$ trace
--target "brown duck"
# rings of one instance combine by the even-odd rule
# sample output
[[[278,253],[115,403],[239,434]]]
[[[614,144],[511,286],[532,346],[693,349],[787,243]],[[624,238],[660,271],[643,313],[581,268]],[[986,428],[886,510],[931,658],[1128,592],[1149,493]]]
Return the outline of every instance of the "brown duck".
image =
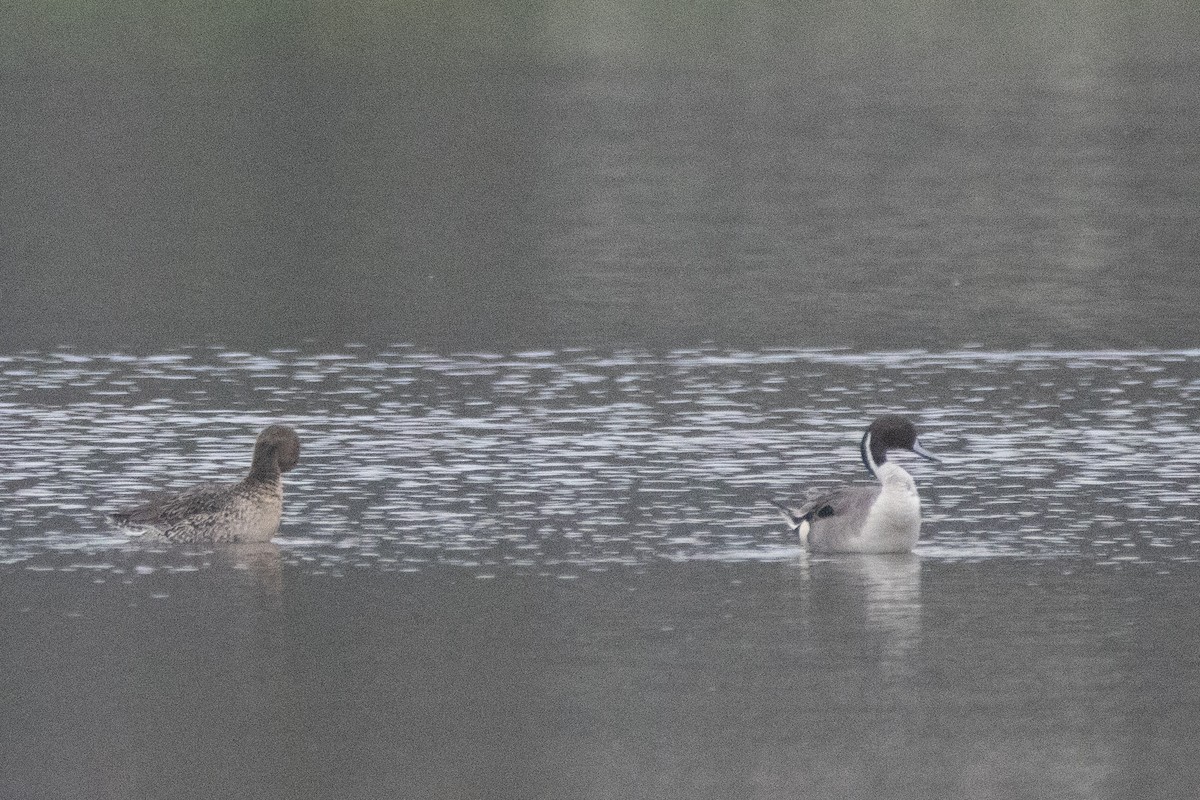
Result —
[[[178,493],[163,493],[138,506],[113,513],[110,517],[116,525],[145,534],[175,542],[266,542],[278,531],[282,510],[282,474],[295,467],[299,459],[300,443],[295,430],[284,425],[270,425],[261,432],[256,441],[251,468],[247,476],[238,483],[209,483],[197,485]]]

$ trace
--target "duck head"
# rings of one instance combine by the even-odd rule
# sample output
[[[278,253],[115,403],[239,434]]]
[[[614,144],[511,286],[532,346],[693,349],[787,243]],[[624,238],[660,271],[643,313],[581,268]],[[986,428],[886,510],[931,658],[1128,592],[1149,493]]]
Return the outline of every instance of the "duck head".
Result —
[[[860,447],[863,462],[869,471],[874,475],[880,465],[886,462],[888,450],[907,450],[931,461],[940,461],[924,449],[919,442],[916,428],[907,418],[897,415],[886,415],[878,418],[871,423],[864,435]]]
[[[300,442],[295,430],[287,426],[273,424],[264,429],[259,435],[256,441],[250,477],[273,478],[294,468],[298,463],[300,451]]]

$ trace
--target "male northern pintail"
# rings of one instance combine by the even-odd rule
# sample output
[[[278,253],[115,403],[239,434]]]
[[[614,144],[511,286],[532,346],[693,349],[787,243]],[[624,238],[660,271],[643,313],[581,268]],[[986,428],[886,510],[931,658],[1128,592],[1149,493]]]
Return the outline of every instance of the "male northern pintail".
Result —
[[[295,430],[284,425],[270,425],[261,432],[256,441],[250,471],[242,481],[235,483],[211,483],[194,486],[180,493],[164,493],[139,506],[119,511],[110,516],[120,526],[176,542],[266,542],[277,532],[282,512],[282,474],[297,466],[300,444]]]
[[[813,495],[800,504],[790,505],[767,500],[780,509],[792,530],[798,530],[801,542],[813,551],[877,553],[911,552],[917,542],[921,521],[919,496],[913,479],[902,467],[886,458],[889,450],[908,450],[932,461],[938,461],[920,446],[914,425],[903,416],[887,415],[878,418],[867,428],[860,445],[862,459],[867,468],[880,482],[877,486],[839,487]]]

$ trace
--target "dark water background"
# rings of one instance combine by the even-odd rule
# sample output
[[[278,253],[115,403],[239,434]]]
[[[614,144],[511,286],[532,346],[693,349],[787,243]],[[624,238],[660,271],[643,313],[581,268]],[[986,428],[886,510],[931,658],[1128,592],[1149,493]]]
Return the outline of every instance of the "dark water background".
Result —
[[[0,798],[199,798],[1185,798],[1200,781],[1200,633],[1197,629],[1200,301],[1200,15],[1187,2],[1136,4],[491,4],[10,4],[0,34],[0,506]],[[855,448],[865,422],[887,410],[912,415],[943,464],[912,464],[924,503],[923,540],[912,557],[807,556],[759,498],[865,476]],[[277,420],[300,430],[303,462],[288,478],[283,530],[270,546],[218,549],[134,543],[105,525],[104,513],[145,491],[240,475],[256,431]]]
[[[1008,350],[1041,344],[1078,350],[1195,344],[1200,163],[1200,16],[1189,3],[844,4],[502,3],[339,3],[223,4],[207,7],[17,3],[0,35],[0,130],[10,154],[0,163],[0,264],[5,274],[0,339],[12,347],[78,344],[150,351],[180,345],[291,346],[309,336],[325,347],[357,341],[517,349],[561,344],[683,346],[706,340],[752,346],[954,347],[977,342]]]

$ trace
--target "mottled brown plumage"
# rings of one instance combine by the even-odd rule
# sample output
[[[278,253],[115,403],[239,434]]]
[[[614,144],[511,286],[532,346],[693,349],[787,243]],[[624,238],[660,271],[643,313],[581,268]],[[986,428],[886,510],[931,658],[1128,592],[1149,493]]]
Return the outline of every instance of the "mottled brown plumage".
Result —
[[[236,483],[215,483],[201,484],[178,493],[164,493],[154,496],[141,505],[113,513],[111,518],[117,525],[175,542],[259,542],[269,540],[278,529],[282,511],[282,475],[298,463],[300,444],[295,431],[288,426],[272,425],[262,431],[256,441],[251,469],[245,479]]]

